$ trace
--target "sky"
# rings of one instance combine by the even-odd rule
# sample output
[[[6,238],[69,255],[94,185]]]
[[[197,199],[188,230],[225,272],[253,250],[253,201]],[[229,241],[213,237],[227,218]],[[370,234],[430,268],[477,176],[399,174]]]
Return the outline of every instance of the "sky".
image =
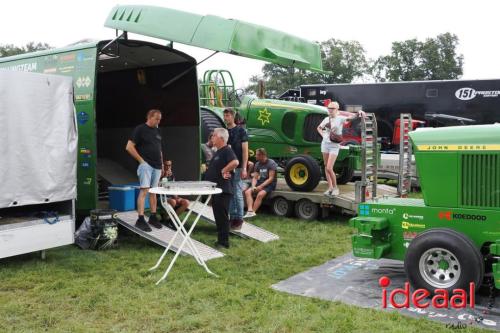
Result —
[[[61,47],[86,38],[101,40],[112,39],[115,35],[114,30],[104,27],[104,21],[115,4],[135,4],[161,6],[203,15],[207,14],[246,21],[286,32],[311,41],[323,41],[330,38],[359,41],[366,51],[367,56],[373,59],[390,53],[392,42],[416,38],[422,41],[446,32],[455,33],[459,39],[458,53],[464,55],[464,79],[479,79],[500,78],[500,67],[497,62],[500,56],[498,13],[500,13],[500,1],[477,0],[469,2],[443,0],[395,1],[379,0],[375,1],[363,0],[326,1],[314,0],[294,2],[290,1],[188,0],[133,0],[66,1],[52,0],[38,1],[17,0],[2,2],[0,25],[0,44],[24,45],[30,41],[45,42],[56,47]],[[207,69],[226,69],[232,72],[238,87],[246,86],[251,75],[260,73],[264,62],[225,54],[218,54],[198,67],[199,76]],[[175,44],[176,48],[189,54],[199,61],[210,55],[213,51]],[[129,35],[129,38],[152,40],[143,36]]]

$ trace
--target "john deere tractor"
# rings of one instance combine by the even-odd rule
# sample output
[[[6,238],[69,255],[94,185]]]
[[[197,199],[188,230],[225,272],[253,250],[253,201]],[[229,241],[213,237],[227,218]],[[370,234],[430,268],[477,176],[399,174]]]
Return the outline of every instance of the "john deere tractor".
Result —
[[[368,258],[387,258],[403,260],[406,273],[411,284],[416,288],[424,288],[430,291],[440,288],[450,291],[460,288],[465,289],[473,281],[477,288],[487,277],[488,284],[500,287],[500,124],[489,125],[420,129],[409,134],[413,144],[417,169],[420,176],[423,199],[388,198],[368,201],[358,206],[358,217],[351,219],[350,224],[358,230],[352,237],[353,252],[356,256]]]
[[[245,126],[249,135],[249,152],[250,158],[255,155],[255,150],[262,147],[266,149],[270,158],[274,160],[283,168],[286,181],[290,188],[297,191],[312,191],[318,184],[323,174],[320,148],[321,138],[316,129],[319,124],[327,114],[326,109],[319,106],[302,103],[271,99],[265,99],[254,96],[243,96],[240,92],[235,90],[232,76],[228,71],[214,70],[205,73],[201,87],[201,98],[202,139],[206,139],[211,130],[216,127],[224,127],[223,114],[224,107],[231,106],[237,111],[237,121]],[[354,170],[360,167],[360,146],[342,146],[334,167],[339,184],[345,184],[352,178]]]

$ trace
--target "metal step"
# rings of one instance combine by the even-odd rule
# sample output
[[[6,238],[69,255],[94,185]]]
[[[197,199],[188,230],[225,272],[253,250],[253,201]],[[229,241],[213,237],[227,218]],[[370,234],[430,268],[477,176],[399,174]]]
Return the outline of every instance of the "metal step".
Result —
[[[245,238],[251,238],[265,243],[268,242],[279,239],[279,236],[259,227],[258,227],[247,222],[244,222],[240,231],[230,231],[232,233]],[[199,202],[191,202],[188,208],[189,209],[196,213],[202,212],[202,218],[206,221],[210,223],[215,225],[215,221],[212,209],[209,205],[203,212],[203,204]]]
[[[145,232],[135,227],[135,223],[138,217],[137,212],[132,211],[130,212],[121,212],[117,214],[117,222],[137,234],[153,242],[166,248],[171,241],[176,231],[166,227],[162,227],[160,230],[153,227],[151,232]],[[205,261],[223,257],[223,253],[191,238],[194,245]],[[179,234],[170,248],[175,252],[181,246],[182,238]],[[189,246],[185,245],[181,253],[181,254],[194,256],[193,255]]]

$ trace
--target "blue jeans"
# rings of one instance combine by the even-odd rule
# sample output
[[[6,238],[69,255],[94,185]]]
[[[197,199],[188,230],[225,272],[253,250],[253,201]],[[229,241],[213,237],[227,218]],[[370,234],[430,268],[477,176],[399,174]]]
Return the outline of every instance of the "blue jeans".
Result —
[[[229,208],[230,220],[242,219],[244,214],[244,209],[243,186],[243,182],[241,179],[241,168],[235,169],[232,181],[233,191],[233,195],[230,202]]]

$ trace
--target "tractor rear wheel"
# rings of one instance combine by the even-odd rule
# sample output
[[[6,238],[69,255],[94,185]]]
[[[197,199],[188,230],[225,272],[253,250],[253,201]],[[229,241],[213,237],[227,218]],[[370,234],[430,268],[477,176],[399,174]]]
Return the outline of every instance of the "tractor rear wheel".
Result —
[[[321,170],[317,161],[309,155],[300,155],[290,159],[287,163],[285,169],[285,179],[287,184],[292,190],[308,192],[314,190],[320,181],[321,175]]]
[[[345,184],[349,182],[353,178],[354,174],[354,169],[349,166],[350,165],[344,165],[346,166],[342,166],[340,172],[336,172],[337,180],[337,184]]]
[[[462,234],[450,229],[442,228],[434,228],[421,233],[411,242],[406,253],[404,265],[406,273],[411,284],[416,289],[423,288],[433,293],[435,289],[446,289],[450,294],[455,289],[461,289],[468,290],[469,282],[474,282],[477,291],[482,281],[484,272],[484,260],[479,250],[471,240]]]
[[[201,142],[204,143],[208,139],[208,135],[216,128],[220,127],[225,128],[225,126],[222,120],[214,113],[209,109],[201,107],[200,110],[201,121],[202,125],[201,132]]]

